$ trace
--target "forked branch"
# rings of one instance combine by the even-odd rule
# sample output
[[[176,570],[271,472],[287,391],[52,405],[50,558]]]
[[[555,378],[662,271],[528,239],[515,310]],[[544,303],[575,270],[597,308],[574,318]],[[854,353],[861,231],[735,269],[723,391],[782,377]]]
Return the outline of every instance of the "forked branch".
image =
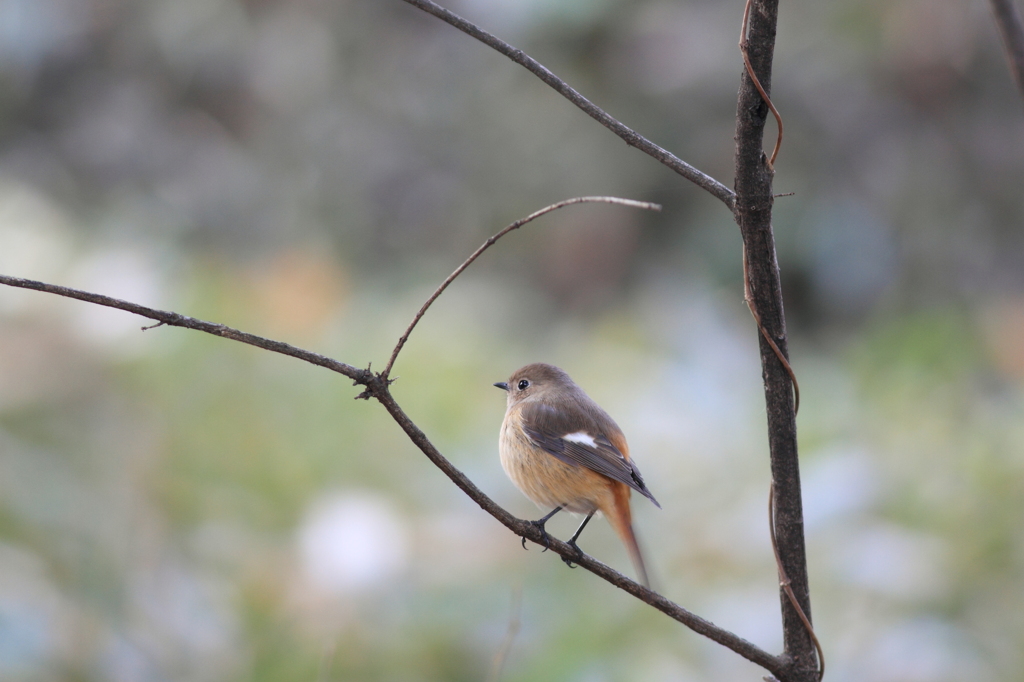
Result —
[[[778,0],[751,0],[745,8],[741,48],[746,69],[737,108],[736,192],[617,121],[528,55],[429,0],[404,0],[452,25],[517,62],[630,145],[641,150],[722,201],[739,223],[749,264],[744,276],[747,297],[760,330],[773,479],[772,537],[780,569],[785,653],[777,657],[692,613],[571,546],[547,534],[530,521],[520,520],[499,506],[442,455],[398,405],[390,391],[389,373],[410,334],[431,304],[460,273],[501,236],[560,206],[596,200],[652,208],[639,202],[586,197],[555,204],[505,228],[489,240],[448,277],[420,309],[394,349],[383,373],[362,369],[296,347],[217,324],[92,293],[39,282],[0,275],[0,284],[51,293],[133,313],[166,325],[194,329],[300,359],[342,374],[366,389],[357,397],[377,399],[423,454],[478,505],[514,533],[549,549],[770,672],[783,682],[817,681],[822,657],[811,628],[795,425],[794,395],[789,391],[792,370],[788,367],[785,324],[771,222],[772,170],[778,143],[770,161],[764,157],[762,142],[766,107],[779,116],[769,98]],[[1009,0],[991,0],[996,9],[1010,7]],[[783,122],[778,118],[780,142]]]
[[[362,369],[277,341],[264,338],[228,327],[102,295],[36,281],[0,275],[0,284],[54,294],[130,312],[166,325],[193,329],[286,355],[338,372],[366,388],[362,397],[373,397],[383,406],[412,441],[435,465],[484,510],[517,535],[542,546],[582,567],[660,611],[696,632],[722,645],[777,676],[783,676],[788,667],[788,661],[767,652],[746,640],[713,624],[564,542],[545,533],[530,521],[518,519],[497,504],[437,450],[427,437],[404,412],[390,393],[388,380],[380,374]]]

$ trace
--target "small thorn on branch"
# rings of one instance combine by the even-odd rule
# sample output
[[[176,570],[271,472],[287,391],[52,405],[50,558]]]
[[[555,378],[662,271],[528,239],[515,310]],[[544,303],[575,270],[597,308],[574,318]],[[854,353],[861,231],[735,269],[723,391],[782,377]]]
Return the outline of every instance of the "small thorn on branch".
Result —
[[[380,397],[388,393],[388,387],[397,380],[398,377],[390,378],[384,373],[379,373],[372,371],[372,363],[368,363],[367,368],[359,371],[359,376],[353,379],[353,385],[362,385],[366,389],[354,398],[356,399],[368,400],[372,397]]]
[[[165,322],[163,321],[159,321],[154,324],[146,326],[141,327],[141,331],[145,331],[159,327],[164,326]]]

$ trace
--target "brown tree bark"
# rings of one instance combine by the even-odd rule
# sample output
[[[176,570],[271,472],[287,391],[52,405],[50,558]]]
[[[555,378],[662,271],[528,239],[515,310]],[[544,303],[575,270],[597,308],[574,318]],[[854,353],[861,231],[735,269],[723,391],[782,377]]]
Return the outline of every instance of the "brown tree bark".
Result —
[[[805,549],[793,386],[788,371],[763,334],[770,336],[782,354],[788,358],[786,331],[781,285],[772,226],[773,188],[773,170],[763,149],[764,127],[771,110],[748,73],[743,71],[738,99],[736,122],[735,185],[736,199],[735,218],[740,228],[745,251],[744,266],[749,303],[765,334],[758,332],[764,386],[775,505],[776,541],[782,569],[799,604],[809,620],[811,614]],[[770,95],[778,9],[778,0],[752,0],[746,48],[753,71],[766,93]],[[787,671],[782,678],[787,681],[811,682],[819,679],[813,639],[784,589],[780,590]]]

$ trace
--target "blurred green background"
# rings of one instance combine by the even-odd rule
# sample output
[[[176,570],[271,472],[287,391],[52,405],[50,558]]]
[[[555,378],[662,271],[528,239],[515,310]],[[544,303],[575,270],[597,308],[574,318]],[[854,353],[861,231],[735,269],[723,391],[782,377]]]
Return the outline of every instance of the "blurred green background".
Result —
[[[517,516],[541,515],[503,476],[496,453],[505,397],[490,385],[530,361],[560,364],[617,418],[663,511],[637,497],[634,514],[655,583],[668,597],[772,651],[781,649],[777,580],[766,532],[767,450],[756,331],[742,302],[738,230],[721,204],[624,144],[505,58],[397,0],[0,0],[0,272],[78,287],[242,328],[364,366],[382,367],[400,333],[431,290],[492,232],[542,206],[579,194],[610,194],[663,203],[660,215],[607,206],[569,207],[511,235],[472,266],[430,310],[396,365],[395,397],[449,458]],[[43,680],[440,680],[485,680],[516,613],[522,623],[500,675],[503,681],[758,680],[763,672],[587,574],[520,542],[460,494],[348,380],[303,363],[198,333],[164,327],[141,332],[142,319],[50,295],[0,289],[0,680]],[[788,131],[777,165],[775,223],[793,360],[804,394],[799,423],[813,610],[833,681],[1022,680],[1024,669],[1024,113],[983,0],[798,0],[782,3],[773,93]],[[625,123],[731,186],[741,0],[458,0],[449,6],[530,53]],[[582,548],[631,575],[628,559],[605,522],[583,535]],[[548,528],[566,538],[576,521],[559,517]]]

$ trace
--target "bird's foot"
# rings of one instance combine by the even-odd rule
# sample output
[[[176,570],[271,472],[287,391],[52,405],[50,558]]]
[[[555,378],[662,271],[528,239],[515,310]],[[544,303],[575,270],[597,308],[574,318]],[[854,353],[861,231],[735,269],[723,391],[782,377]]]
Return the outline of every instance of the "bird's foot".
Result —
[[[584,555],[583,551],[579,548],[574,539],[572,539],[566,543],[576,551],[576,558],[561,557],[563,562],[570,568],[575,568],[574,561],[578,562]]]
[[[538,528],[542,535],[543,544],[544,548],[541,553],[548,551],[550,549],[550,545],[548,541],[550,537],[545,530],[545,525],[547,518],[528,522],[535,527]],[[525,536],[521,538],[522,548],[526,550],[526,542],[527,538]]]

